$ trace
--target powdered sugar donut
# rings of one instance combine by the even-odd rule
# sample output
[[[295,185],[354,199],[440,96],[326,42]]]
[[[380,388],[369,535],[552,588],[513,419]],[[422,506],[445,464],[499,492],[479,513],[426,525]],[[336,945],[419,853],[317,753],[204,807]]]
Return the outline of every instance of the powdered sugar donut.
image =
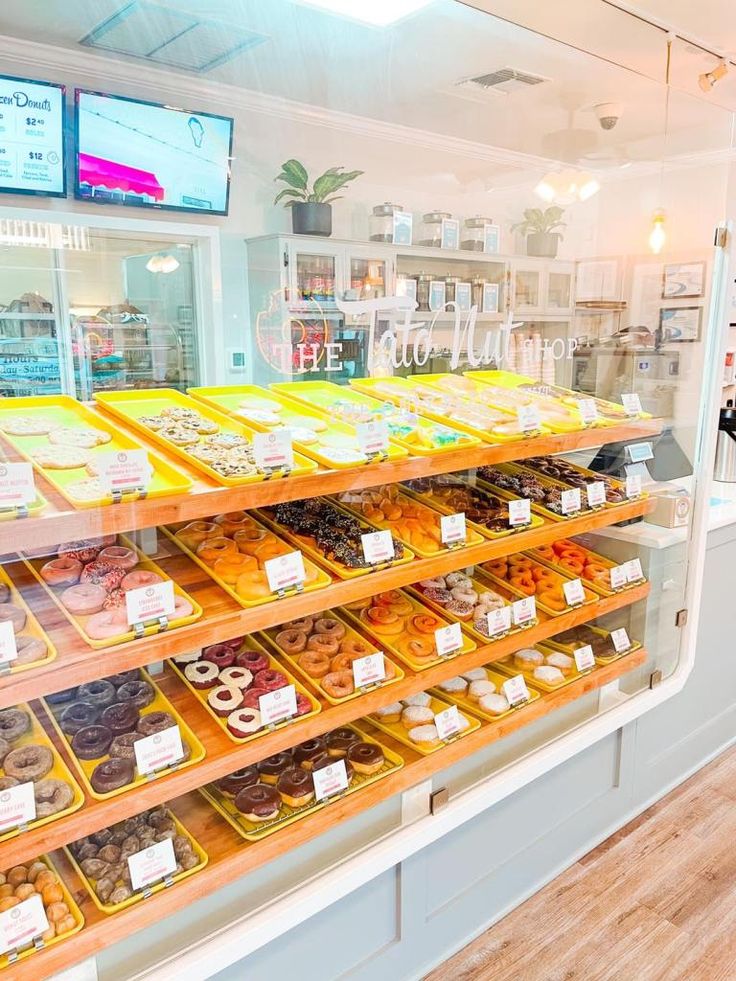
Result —
[[[430,708],[416,705],[411,705],[404,708],[401,717],[401,723],[407,729],[411,729],[417,726],[433,722],[434,714]]]
[[[515,666],[523,670],[531,670],[544,664],[544,655],[539,651],[533,648],[525,648],[518,651],[514,654],[514,662]]]
[[[566,677],[574,673],[575,669],[575,663],[573,658],[561,652],[555,652],[546,656],[546,664],[555,667]]]
[[[476,681],[480,680],[483,681],[487,680],[487,675],[484,668],[475,668],[461,673],[463,678],[470,682]]]
[[[416,726],[409,731],[409,738],[414,742],[424,744],[435,742],[439,740],[437,728],[434,724],[424,724]]]
[[[468,696],[475,701],[479,701],[482,696],[493,694],[496,690],[496,685],[486,679],[482,680],[476,680],[470,683],[468,691]]]
[[[536,680],[551,685],[558,685],[564,681],[564,676],[558,668],[547,665],[543,665],[534,668],[533,675]]]
[[[497,693],[482,696],[479,700],[478,705],[480,709],[492,715],[500,715],[506,712],[510,709],[510,704],[504,695]]]
[[[406,697],[401,701],[407,706],[411,706],[428,707],[431,702],[431,696],[425,692],[420,692]]]
[[[441,690],[450,693],[464,693],[468,687],[468,683],[464,677],[457,676],[440,682],[438,686]]]

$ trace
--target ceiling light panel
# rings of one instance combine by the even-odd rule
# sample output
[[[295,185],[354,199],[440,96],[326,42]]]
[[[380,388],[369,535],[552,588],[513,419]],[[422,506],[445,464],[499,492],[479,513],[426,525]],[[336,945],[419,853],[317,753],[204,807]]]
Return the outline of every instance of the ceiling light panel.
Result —
[[[373,26],[382,27],[390,26],[430,5],[435,0],[296,0],[303,5],[316,8],[328,13],[336,15]]]

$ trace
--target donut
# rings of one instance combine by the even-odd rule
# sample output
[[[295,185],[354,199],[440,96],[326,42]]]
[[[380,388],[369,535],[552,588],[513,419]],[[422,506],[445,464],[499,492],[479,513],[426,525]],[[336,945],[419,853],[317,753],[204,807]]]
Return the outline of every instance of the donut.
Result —
[[[401,722],[404,728],[410,730],[415,726],[432,723],[434,718],[434,714],[430,708],[414,705],[410,705],[403,709],[401,717]]]
[[[176,620],[183,619],[192,615],[194,611],[194,608],[191,602],[179,594],[175,594],[174,599],[174,612],[172,616],[172,620]]]
[[[59,719],[62,732],[69,736],[73,736],[81,729],[96,724],[100,717],[101,709],[90,702],[73,702],[62,713]]]
[[[149,736],[177,725],[176,721],[170,713],[165,711],[155,711],[141,716],[137,726],[137,731],[145,736]]]
[[[406,697],[402,700],[405,706],[418,706],[424,708],[431,706],[431,696],[426,692],[419,692]]]
[[[349,670],[339,670],[328,673],[322,678],[321,685],[325,692],[333,698],[342,698],[347,697],[353,694],[355,690],[353,673]]]
[[[416,614],[407,619],[406,628],[408,632],[416,635],[423,636],[434,635],[435,630],[442,626],[441,621],[435,616],[431,614]]]
[[[237,738],[244,738],[258,731],[262,726],[261,715],[259,710],[254,708],[240,708],[228,714],[226,722],[229,732]]]
[[[77,691],[77,696],[81,701],[90,703],[102,709],[112,704],[116,698],[116,691],[112,683],[104,679],[99,679],[80,685]]]
[[[254,676],[262,670],[266,670],[269,666],[269,661],[266,655],[258,651],[247,649],[237,654],[235,662],[237,666],[248,669]]]
[[[134,760],[121,757],[114,757],[97,765],[90,776],[90,784],[97,793],[106,794],[118,789],[132,782],[134,778]]]
[[[352,665],[354,660],[356,659],[354,655],[345,653],[339,653],[330,659],[330,670],[333,672],[337,672],[347,670],[352,672]]]
[[[60,602],[71,614],[83,616],[99,613],[102,609],[107,596],[106,590],[102,586],[89,583],[69,586],[60,594]]]
[[[6,739],[0,738],[0,765],[3,759],[5,758],[12,748],[10,743]]]
[[[278,647],[286,653],[290,655],[298,654],[305,650],[307,643],[307,635],[302,631],[294,629],[287,629],[277,633],[274,640]]]
[[[468,697],[472,700],[478,702],[481,697],[492,694],[496,692],[496,685],[485,678],[484,680],[476,680],[471,682],[468,689]]]
[[[367,609],[360,612],[360,620],[368,626],[373,632],[384,635],[390,635],[394,636],[403,632],[404,628],[404,620],[385,606],[372,606]]]
[[[145,738],[143,734],[136,731],[119,734],[112,741],[108,751],[110,757],[135,760],[134,744],[140,739]]]
[[[276,790],[284,803],[293,808],[303,807],[314,798],[314,788],[311,774],[299,766],[292,766],[281,773],[277,780]]]
[[[356,743],[361,741],[361,737],[353,730],[348,727],[340,727],[327,734],[324,738],[328,753],[334,757],[344,757],[347,753],[349,747]]]
[[[261,780],[265,783],[275,785],[280,774],[293,765],[293,761],[290,752],[282,752],[271,756],[262,761],[257,764],[257,770]]]
[[[276,817],[279,813],[281,802],[281,796],[274,787],[259,783],[253,786],[242,789],[235,797],[234,802],[237,809],[252,823],[258,823],[268,821]]]
[[[297,708],[296,715],[299,716],[308,714],[313,711],[314,707],[315,707],[307,696],[301,692],[296,691],[296,704]]]
[[[501,715],[508,711],[511,707],[505,696],[499,693],[495,693],[482,696],[478,702],[478,707],[489,714],[496,716]]]
[[[401,702],[394,702],[376,709],[372,714],[376,719],[387,724],[399,723],[404,706]]]
[[[225,718],[243,705],[243,692],[238,688],[221,684],[209,691],[207,698],[207,702],[210,708],[220,717]]]
[[[54,760],[53,753],[48,747],[39,745],[27,745],[10,751],[3,761],[3,767],[6,776],[17,780],[21,783],[31,781],[39,780],[53,769]]]
[[[378,744],[360,740],[351,744],[347,751],[347,758],[357,773],[366,774],[372,774],[381,769],[384,764],[384,752]]]
[[[255,766],[247,766],[232,773],[216,781],[215,784],[218,789],[223,792],[234,796],[242,789],[255,785],[259,779],[259,775]]]
[[[27,616],[25,610],[11,603],[0,603],[0,622],[10,622],[15,633],[22,631],[26,623]]]
[[[253,681],[253,675],[249,669],[236,666],[223,669],[220,674],[220,680],[224,685],[242,690],[247,689]]]
[[[205,562],[210,565],[224,556],[237,554],[239,548],[234,541],[221,535],[205,540],[197,546],[197,555]]]
[[[379,593],[374,599],[374,603],[388,608],[394,613],[398,615],[403,616],[410,614],[413,610],[413,606],[410,600],[398,590],[392,590]]]
[[[543,665],[544,661],[544,655],[539,651],[533,648],[526,648],[515,652],[513,657],[514,665],[522,670],[532,670],[534,667]]]
[[[340,641],[339,648],[340,653],[347,654],[353,659],[364,657],[374,652],[374,647],[358,636],[346,636]]]
[[[548,665],[542,665],[534,668],[533,673],[533,678],[547,685],[560,685],[564,680],[564,676],[561,670],[556,667]]]
[[[258,687],[252,687],[244,694],[242,694],[242,708],[251,708],[260,709],[260,697],[267,694],[266,689]]]
[[[139,557],[133,549],[115,545],[104,548],[99,554],[97,559],[102,562],[106,562],[119,567],[128,571],[132,570],[139,562]]]
[[[221,514],[214,517],[213,521],[222,529],[221,533],[226,536],[232,536],[238,531],[254,527],[256,522],[248,512],[240,510]]]
[[[317,737],[303,742],[295,747],[292,751],[293,759],[295,763],[307,769],[311,769],[311,761],[326,751],[325,743],[322,738]]]
[[[80,578],[80,583],[93,583],[103,587],[108,594],[114,589],[119,587],[126,573],[124,569],[109,562],[104,562],[98,559],[85,565]]]
[[[245,599],[251,600],[268,597],[272,595],[265,572],[257,571],[249,571],[240,575],[235,586],[236,592]]]
[[[439,682],[438,686],[441,690],[451,694],[464,694],[468,687],[468,682],[461,675]]]
[[[290,621],[282,625],[282,630],[294,630],[302,632],[308,635],[312,633],[314,629],[314,618],[308,616],[303,618]]]
[[[554,590],[549,589],[539,593],[539,598],[540,605],[544,605],[557,612],[564,611],[568,606],[567,601],[562,593],[556,589]]]
[[[136,569],[125,574],[120,583],[120,589],[125,592],[135,589],[153,585],[158,582],[164,581],[162,576],[155,572],[143,569]]]
[[[345,636],[346,632],[346,627],[342,622],[336,619],[327,617],[323,617],[316,620],[314,624],[314,629],[317,634],[331,637],[338,640],[342,640]]]
[[[44,818],[64,810],[72,804],[74,797],[73,789],[66,781],[54,778],[47,778],[36,781],[34,785],[34,794],[37,818]]]
[[[126,701],[113,704],[104,709],[100,718],[100,724],[110,729],[113,737],[135,730],[140,717],[140,711],[132,701]]]
[[[561,652],[554,652],[546,657],[546,664],[555,667],[566,677],[568,677],[575,673],[576,668],[575,663],[573,658]]]
[[[102,549],[116,543],[116,535],[112,534],[100,538],[82,539],[58,545],[57,552],[59,558],[69,557],[77,559],[83,563],[87,563],[93,561]]]
[[[316,633],[307,639],[307,649],[326,654],[330,657],[332,657],[339,652],[339,639],[331,634],[323,633]]]
[[[452,598],[452,594],[447,588],[430,587],[422,589],[422,595],[425,600],[440,606],[444,606],[449,603]]]
[[[235,532],[233,536],[233,540],[238,550],[244,554],[255,555],[260,547],[273,536],[265,529],[253,526]]]
[[[112,732],[106,726],[96,724],[78,730],[72,740],[72,750],[79,759],[87,760],[98,759],[107,753],[113,738]]]
[[[427,638],[413,637],[407,641],[405,647],[407,655],[414,660],[419,662],[437,657],[433,640]]]
[[[210,538],[217,536],[222,533],[219,526],[213,522],[201,521],[193,521],[185,526],[177,532],[175,537],[181,541],[187,548],[196,551],[198,545]]]
[[[44,581],[53,586],[64,585],[72,585],[78,583],[83,567],[82,563],[79,560],[69,557],[59,558],[48,561],[40,568],[39,572]]]
[[[299,666],[309,677],[318,679],[323,678],[327,675],[331,667],[330,657],[326,653],[311,650],[304,652],[298,656],[297,661]]]
[[[125,611],[119,608],[113,608],[94,613],[86,622],[84,628],[88,636],[93,640],[105,640],[115,637],[123,636],[130,631]]]
[[[427,744],[439,741],[439,735],[435,723],[429,723],[416,726],[411,729],[408,734],[410,739],[417,744]]]
[[[254,679],[254,687],[265,689],[265,691],[272,691],[284,687],[288,684],[288,680],[283,673],[272,669],[268,669],[258,673]]]
[[[138,669],[129,669],[131,670],[121,672],[114,675],[109,676],[106,680],[110,682],[116,689],[126,683],[139,680],[140,675]]]
[[[130,701],[140,710],[151,704],[156,699],[156,693],[154,688],[148,681],[141,680],[126,683],[118,688],[117,693],[117,699],[120,701]]]
[[[244,573],[250,571],[258,571],[259,567],[258,562],[255,557],[239,553],[228,554],[216,559],[212,565],[212,571],[227,584],[232,586],[236,585],[238,578]]]
[[[17,779],[10,777],[0,777],[0,791],[8,790],[19,785],[19,781]]]
[[[236,655],[232,648],[225,644],[215,644],[207,646],[202,652],[202,660],[214,664],[219,671],[230,667],[235,664]]]

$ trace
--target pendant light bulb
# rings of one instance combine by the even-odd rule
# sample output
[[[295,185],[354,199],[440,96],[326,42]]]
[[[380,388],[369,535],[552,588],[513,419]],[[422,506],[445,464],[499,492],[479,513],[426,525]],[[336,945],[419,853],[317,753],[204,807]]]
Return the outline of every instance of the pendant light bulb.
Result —
[[[665,220],[665,212],[660,210],[654,213],[652,221],[652,225],[649,237],[649,247],[654,254],[659,254],[662,250],[666,241]]]

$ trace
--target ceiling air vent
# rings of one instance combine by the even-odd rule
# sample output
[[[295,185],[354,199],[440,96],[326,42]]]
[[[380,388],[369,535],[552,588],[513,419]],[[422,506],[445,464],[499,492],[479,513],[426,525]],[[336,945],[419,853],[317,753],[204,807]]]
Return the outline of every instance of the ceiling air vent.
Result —
[[[458,82],[457,85],[467,90],[472,90],[478,93],[489,93],[508,94],[530,86],[534,86],[551,80],[548,78],[510,67],[505,67],[492,72],[464,79]]]

